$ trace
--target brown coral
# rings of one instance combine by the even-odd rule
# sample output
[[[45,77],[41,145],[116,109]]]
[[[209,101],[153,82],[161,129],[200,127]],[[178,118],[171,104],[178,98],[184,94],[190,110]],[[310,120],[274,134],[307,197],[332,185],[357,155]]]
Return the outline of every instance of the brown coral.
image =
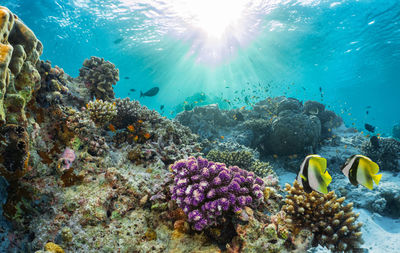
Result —
[[[112,85],[115,85],[118,80],[119,82],[119,70],[115,66],[115,65],[108,61],[106,61],[102,58],[92,56],[90,59],[85,59],[82,68],[80,69],[80,73],[79,78],[83,81],[90,91],[92,99],[93,98],[101,99],[106,101],[110,101],[114,99],[114,93]]]
[[[341,205],[346,198],[337,198],[336,194],[332,191],[327,194],[322,194],[314,191],[310,193],[306,193],[296,180],[292,186],[286,184],[286,190],[288,194],[285,200],[285,205],[281,208],[286,214],[286,223],[295,236],[298,231],[305,228],[314,233],[313,246],[322,245],[334,252],[352,252],[360,247],[362,243],[362,237],[361,229],[362,223],[355,223],[359,215],[352,212],[353,204]]]

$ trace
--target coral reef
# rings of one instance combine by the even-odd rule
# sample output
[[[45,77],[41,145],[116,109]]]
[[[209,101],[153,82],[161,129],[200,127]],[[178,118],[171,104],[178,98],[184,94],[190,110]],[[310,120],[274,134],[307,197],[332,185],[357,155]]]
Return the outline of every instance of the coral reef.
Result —
[[[113,87],[119,80],[119,70],[115,66],[115,65],[108,61],[106,61],[102,58],[92,56],[90,59],[85,59],[82,67],[79,72],[79,79],[83,81],[88,89],[90,90],[90,94],[92,98],[101,99],[105,101],[110,101],[114,99],[114,95]]]
[[[116,117],[117,113],[117,108],[115,103],[104,101],[100,99],[96,99],[95,101],[91,101],[86,105],[87,113],[88,113],[91,120],[96,124],[100,126],[102,126],[108,123],[112,122],[112,120]]]
[[[215,163],[201,157],[196,158],[190,157],[186,160],[181,160],[175,163],[171,166],[171,170],[174,174],[174,184],[171,189],[172,197],[188,216],[188,220],[194,225],[194,229],[200,231],[208,227],[217,225],[219,217],[230,212],[238,213],[246,206],[257,207],[263,199],[263,194],[262,189],[264,182],[253,173],[243,170],[236,166],[227,168],[223,163]]]
[[[286,183],[286,190],[288,193],[285,200],[285,204],[282,208],[286,215],[285,220],[292,233],[296,234],[298,229],[308,228],[314,235],[312,246],[322,245],[334,252],[352,252],[359,249],[362,242],[362,234],[360,231],[362,223],[355,223],[359,215],[352,212],[353,204],[343,205],[345,198],[338,198],[334,192],[330,192],[327,194],[322,194],[314,191],[310,193],[306,193],[296,180],[292,186]]]
[[[244,169],[248,170],[252,165],[254,161],[254,159],[253,154],[248,151],[245,150],[241,151],[234,151],[232,152],[215,150],[211,150],[207,155],[206,158],[211,161],[223,163],[227,166],[237,166],[243,169]]]
[[[32,97],[32,93],[37,90],[40,79],[40,75],[35,67],[43,48],[41,42],[36,38],[34,34],[17,16],[13,14],[5,7],[0,7],[0,37],[2,38],[0,44],[0,126],[6,122],[9,124],[16,124],[26,126],[25,107]]]
[[[254,172],[257,176],[264,177],[270,175],[276,176],[273,170],[271,165],[267,162],[262,162],[256,159],[255,159],[254,155],[251,151],[247,150],[226,151],[222,151],[214,149],[209,151],[206,158],[211,161],[223,163],[227,166],[237,166],[243,169]]]
[[[9,181],[14,181],[21,177],[25,174],[27,167],[29,156],[29,137],[27,132],[24,127],[12,124],[8,124],[0,128],[0,136],[1,140],[0,149],[0,175],[5,177]]]
[[[365,141],[361,147],[362,153],[370,158],[374,161],[378,163],[382,170],[393,171],[400,171],[400,142],[395,139],[391,138],[379,138],[379,147],[375,147],[370,141]]]
[[[7,238],[8,234],[9,234],[10,226],[7,221],[3,215],[3,206],[6,202],[7,198],[7,188],[8,184],[6,180],[2,177],[0,175],[0,226],[2,229],[0,232],[0,251],[1,251],[5,252],[8,247],[10,242]]]
[[[193,132],[198,134],[203,139],[216,140],[223,136],[224,140],[234,142],[252,148],[257,149],[264,157],[274,155],[288,155],[314,153],[318,148],[321,141],[332,136],[332,129],[337,127],[343,124],[341,118],[331,111],[325,109],[323,105],[315,101],[307,101],[304,105],[295,98],[277,97],[275,98],[268,98],[253,105],[253,110],[234,109],[230,110],[220,110],[218,105],[209,105],[200,107],[196,107],[192,110],[179,113],[175,118],[182,124],[189,127]]]

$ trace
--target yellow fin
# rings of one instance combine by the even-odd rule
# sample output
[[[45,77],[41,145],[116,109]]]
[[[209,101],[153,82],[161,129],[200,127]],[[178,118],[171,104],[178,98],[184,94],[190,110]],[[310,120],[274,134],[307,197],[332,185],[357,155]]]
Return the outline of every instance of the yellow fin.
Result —
[[[376,175],[372,175],[372,177],[374,181],[376,184],[377,185],[379,185],[380,179],[381,181],[382,174],[378,174]]]
[[[302,174],[300,176],[303,180],[307,181],[306,177]]]
[[[360,166],[368,169],[371,174],[372,175],[377,174],[379,172],[379,168],[378,164],[377,164],[371,160],[367,157],[363,156],[361,156],[359,160],[359,168]]]

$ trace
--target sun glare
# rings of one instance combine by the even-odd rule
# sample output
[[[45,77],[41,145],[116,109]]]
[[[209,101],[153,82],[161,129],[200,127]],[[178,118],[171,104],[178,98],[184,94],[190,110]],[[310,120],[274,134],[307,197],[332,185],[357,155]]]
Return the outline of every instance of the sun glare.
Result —
[[[208,36],[216,38],[220,38],[227,31],[229,27],[234,27],[239,22],[242,17],[243,12],[245,6],[244,1],[226,0],[204,0],[200,1],[196,0],[189,1],[191,6],[190,10],[192,15],[193,21],[193,25],[198,27],[206,32]]]

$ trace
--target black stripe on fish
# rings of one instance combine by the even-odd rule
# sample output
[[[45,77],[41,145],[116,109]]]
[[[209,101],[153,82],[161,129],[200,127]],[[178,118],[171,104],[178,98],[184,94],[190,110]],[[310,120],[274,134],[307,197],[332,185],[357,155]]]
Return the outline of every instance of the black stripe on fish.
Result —
[[[357,178],[357,174],[358,166],[360,158],[361,157],[357,157],[354,161],[349,171],[349,179],[351,183],[352,184],[356,186],[358,185]]]
[[[302,174],[306,179],[305,181],[303,178],[301,178],[304,191],[307,193],[311,193],[313,190],[310,185],[309,182],[308,170],[309,162],[311,158],[312,157],[308,157],[306,161],[303,169]]]

